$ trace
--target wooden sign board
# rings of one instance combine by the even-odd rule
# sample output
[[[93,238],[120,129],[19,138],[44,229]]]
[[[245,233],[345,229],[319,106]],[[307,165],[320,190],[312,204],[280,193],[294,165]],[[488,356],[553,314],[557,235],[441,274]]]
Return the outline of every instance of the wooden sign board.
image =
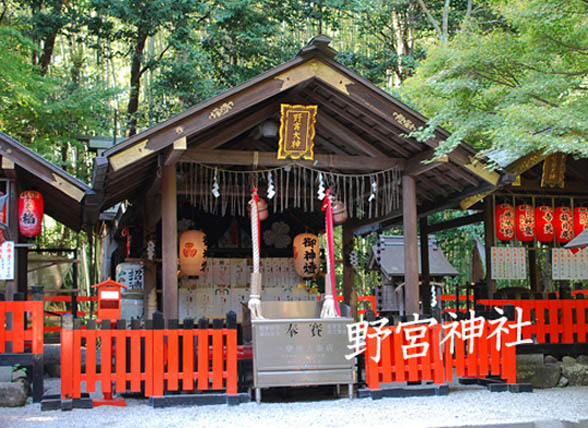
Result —
[[[314,151],[313,153],[317,105],[311,105],[307,106],[301,105],[297,105],[281,104],[281,119],[278,159],[301,159],[314,160]]]

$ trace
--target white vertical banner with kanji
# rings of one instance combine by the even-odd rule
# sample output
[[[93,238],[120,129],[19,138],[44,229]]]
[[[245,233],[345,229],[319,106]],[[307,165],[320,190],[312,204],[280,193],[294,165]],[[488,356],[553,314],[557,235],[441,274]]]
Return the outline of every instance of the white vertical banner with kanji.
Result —
[[[552,279],[557,280],[584,279],[588,279],[588,249],[582,249],[574,251],[563,248],[554,248],[552,251]]]
[[[496,280],[501,279],[513,280],[518,279],[526,279],[527,272],[526,265],[526,252],[524,247],[491,247],[491,277]]]
[[[0,245],[0,280],[14,280],[14,241],[6,241]]]

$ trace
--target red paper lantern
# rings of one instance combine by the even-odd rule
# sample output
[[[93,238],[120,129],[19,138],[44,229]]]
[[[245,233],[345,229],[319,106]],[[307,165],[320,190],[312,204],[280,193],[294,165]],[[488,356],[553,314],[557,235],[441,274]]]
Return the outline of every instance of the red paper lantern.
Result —
[[[526,242],[534,240],[535,235],[535,214],[533,206],[526,204],[516,206],[516,211],[515,215],[516,219],[516,231],[517,239],[522,242]]]
[[[558,243],[566,243],[570,241],[574,238],[573,217],[571,208],[567,207],[556,207],[555,212],[554,226],[556,239]]]
[[[538,206],[535,211],[536,230],[537,240],[544,243],[552,242],[554,238],[554,234],[553,219],[554,219],[553,210],[550,206]]]
[[[588,224],[588,208],[584,207],[574,207],[574,228],[575,236],[577,236],[583,232]]]
[[[19,228],[22,235],[26,237],[32,237],[40,235],[42,227],[43,210],[44,210],[42,193],[35,191],[25,191],[20,194],[19,201]]]
[[[206,235],[201,231],[193,230],[189,230],[181,234],[180,241],[180,245],[179,249],[180,253],[180,269],[185,275],[198,276],[204,270],[207,257],[207,244]]]
[[[509,204],[504,203],[496,206],[495,212],[496,214],[496,232],[497,238],[501,241],[509,241],[513,239],[515,234],[515,212],[513,207]]]
[[[267,202],[262,198],[259,198],[257,206],[258,206],[258,215],[259,221],[263,221],[267,219],[269,215],[268,206]],[[251,215],[251,205],[247,203],[249,218]]]

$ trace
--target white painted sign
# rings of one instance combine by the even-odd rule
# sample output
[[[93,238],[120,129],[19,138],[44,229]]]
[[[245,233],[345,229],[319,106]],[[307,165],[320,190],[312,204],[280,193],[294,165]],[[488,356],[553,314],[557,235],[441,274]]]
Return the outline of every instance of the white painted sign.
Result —
[[[6,241],[0,245],[0,280],[14,280],[14,266],[15,262],[14,255],[14,242],[10,241]]]

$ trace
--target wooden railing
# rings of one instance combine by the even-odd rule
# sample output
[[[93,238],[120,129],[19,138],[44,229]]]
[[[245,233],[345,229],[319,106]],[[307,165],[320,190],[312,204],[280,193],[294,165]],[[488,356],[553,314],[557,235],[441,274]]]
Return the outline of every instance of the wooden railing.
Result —
[[[480,336],[473,338],[472,342],[464,340],[458,336],[454,338],[455,342],[452,350],[450,339],[441,344],[442,339],[446,333],[441,324],[422,326],[426,329],[423,337],[419,338],[419,344],[428,343],[428,350],[421,356],[413,356],[414,348],[405,355],[402,348],[414,344],[407,340],[404,327],[383,327],[381,333],[372,328],[368,329],[365,358],[366,382],[369,389],[376,390],[380,388],[380,383],[424,381],[431,381],[436,384],[443,384],[452,380],[454,371],[457,377],[475,377],[498,376],[510,384],[516,383],[516,353],[515,346],[506,346],[505,342],[513,342],[516,338],[516,330],[511,329],[501,337],[502,342],[500,350],[496,349],[497,336],[490,337],[493,328],[486,322]],[[382,331],[390,331],[389,335],[383,339]],[[378,356],[378,347],[380,356],[379,361],[373,360]]]
[[[588,325],[588,299],[565,299],[559,300],[555,299],[541,300],[537,299],[527,300],[503,300],[479,300],[477,304],[485,306],[487,312],[492,311],[494,307],[504,308],[508,304],[522,309],[522,321],[531,321],[531,325],[525,326],[522,331],[524,339],[533,339],[535,343],[543,344],[548,343],[561,343],[565,344],[582,343],[587,343]]]
[[[211,391],[224,391],[229,395],[237,393],[237,341],[236,318],[232,317],[225,329],[222,319],[213,320],[213,328],[208,328],[208,320],[199,320],[199,328],[194,328],[194,320],[185,320],[180,329],[176,321],[169,319],[167,329],[163,325],[163,320],[148,320],[142,327],[139,321],[132,321],[128,330],[126,320],[117,321],[113,330],[110,320],[102,320],[100,331],[94,322],[89,322],[83,329],[80,320],[74,320],[71,315],[64,315],[62,319],[61,342],[61,400],[80,398],[83,392],[95,392],[100,381],[100,390],[106,397],[113,393],[142,392],[148,397],[163,396],[165,391]],[[86,348],[85,365],[82,363],[82,346]],[[101,364],[97,364],[99,352]]]
[[[43,351],[44,347],[43,332],[43,303],[40,295],[35,295],[36,300],[24,301],[23,293],[15,293],[15,301],[4,301],[4,295],[0,293],[0,365],[20,365],[32,368],[33,390],[33,402],[39,402],[43,394]]]

